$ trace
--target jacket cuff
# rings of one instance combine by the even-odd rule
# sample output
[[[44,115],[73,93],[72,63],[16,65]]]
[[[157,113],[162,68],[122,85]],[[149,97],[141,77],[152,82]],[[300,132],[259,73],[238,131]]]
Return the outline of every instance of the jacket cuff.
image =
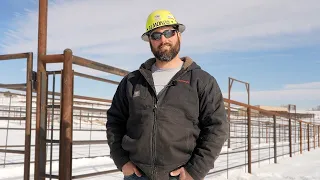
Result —
[[[187,163],[185,167],[184,167],[186,170],[194,180],[203,180],[204,178],[207,174],[207,172],[202,171],[200,172],[196,170],[192,164],[188,163],[188,165]]]
[[[123,156],[110,157],[113,159],[116,166],[119,171],[122,171],[122,167],[128,162],[130,161],[129,157],[125,155]]]

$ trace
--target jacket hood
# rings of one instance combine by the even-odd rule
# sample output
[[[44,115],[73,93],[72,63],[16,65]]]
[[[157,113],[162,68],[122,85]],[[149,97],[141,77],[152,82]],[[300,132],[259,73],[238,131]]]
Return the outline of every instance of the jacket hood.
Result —
[[[186,70],[201,69],[200,66],[195,63],[190,57],[186,56],[187,57],[183,57],[180,59],[184,62],[182,67],[185,71]],[[152,66],[156,61],[156,58],[151,58],[145,61],[145,62],[141,64],[140,69],[151,70]]]

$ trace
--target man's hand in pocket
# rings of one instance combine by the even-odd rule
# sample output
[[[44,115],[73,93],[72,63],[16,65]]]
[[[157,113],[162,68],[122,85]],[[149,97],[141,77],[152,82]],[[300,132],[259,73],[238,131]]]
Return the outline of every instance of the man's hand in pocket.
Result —
[[[176,170],[171,172],[171,176],[178,176],[179,174],[179,180],[193,180],[193,179],[190,174],[186,171],[184,167],[182,167]]]
[[[143,176],[142,175],[137,168],[132,162],[128,162],[122,167],[122,171],[124,175],[124,176],[128,176],[134,174],[134,173],[139,177]]]

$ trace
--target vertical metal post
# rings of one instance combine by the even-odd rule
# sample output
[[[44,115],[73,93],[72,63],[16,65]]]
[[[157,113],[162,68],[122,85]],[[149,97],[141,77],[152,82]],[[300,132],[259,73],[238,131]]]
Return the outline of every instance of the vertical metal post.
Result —
[[[250,105],[250,97],[249,90],[250,92],[249,83],[245,82],[229,77],[228,90],[228,98],[230,101],[230,97],[232,85],[234,81],[237,81],[246,85],[246,87],[248,95],[248,105]],[[230,124],[231,124],[230,121],[231,120],[230,117],[231,110],[230,107],[230,103],[228,103],[228,112],[229,128],[229,137],[230,137],[230,132],[231,134],[230,129],[231,129]],[[229,149],[231,144],[230,143],[230,140],[231,142],[230,138],[229,138],[228,139],[228,147]]]
[[[41,83],[40,91],[38,91],[38,94],[40,94],[40,102],[39,102],[41,105],[39,115],[40,115],[37,129],[35,130],[38,130],[39,146],[38,155],[38,162],[37,160],[38,166],[38,174],[35,174],[35,178],[43,180],[45,180],[44,177],[46,173],[47,148],[46,144],[47,134],[47,98],[48,88],[47,73],[45,72],[40,72],[40,76],[39,81],[41,81],[40,85]]]
[[[4,165],[3,167],[5,167],[6,163],[6,158],[7,152],[6,152],[8,144],[8,140],[9,130],[10,120],[8,119],[7,121],[6,134],[5,147],[4,162],[3,166]],[[9,91],[9,108],[8,117],[10,117],[11,108],[12,96],[12,95]]]
[[[47,82],[45,73],[46,71],[46,65],[41,60],[40,55],[46,55],[47,43],[47,16],[48,0],[39,0],[38,31],[38,55],[37,74],[38,78],[37,87],[37,94],[36,117],[36,129],[35,152],[35,161],[34,176],[35,180],[43,180],[46,178],[44,177],[46,166],[46,145],[45,141],[46,135],[46,127],[42,128],[40,124],[46,124],[46,122],[40,122],[42,121],[46,121],[46,104],[42,104],[47,101],[47,96],[46,92],[42,90],[43,86],[47,86]],[[43,117],[42,113],[44,113],[44,119]]]
[[[273,134],[274,148],[274,163],[277,163],[277,144],[276,129],[277,129],[276,124],[276,117],[277,116],[273,115]]]
[[[260,120],[258,123],[258,144],[260,145],[261,144],[260,139],[261,134],[260,130],[261,132]]]
[[[252,173],[251,166],[251,109],[248,107],[247,111],[248,115],[248,138],[247,136],[248,140],[248,173]]]
[[[308,151],[310,151],[310,125],[308,122],[307,127],[307,137],[308,147]]]
[[[313,138],[314,146],[314,150],[316,147],[316,135],[315,131],[316,133],[315,126],[313,123],[312,127],[313,125]]]
[[[27,65],[26,82],[27,80],[26,87],[26,113],[25,132],[25,145],[24,164],[24,180],[29,180],[30,174],[30,156],[31,136],[31,131],[32,111],[32,76],[33,58],[33,54],[31,53],[29,53],[27,59]]]
[[[297,131],[296,129],[297,123],[296,119],[297,121],[296,109],[296,105],[295,108],[295,144],[296,142],[296,137],[297,139],[296,135]]]
[[[53,157],[52,159],[53,153],[53,136],[54,123],[55,107],[54,109],[55,101],[55,76],[56,76],[54,71],[52,81],[52,100],[51,105],[52,103],[51,114],[52,118],[51,119],[51,133],[50,138],[51,136],[50,149],[50,180],[52,179],[52,165]]]
[[[268,125],[266,123],[266,143],[268,143],[268,139],[269,135],[268,130]]]
[[[230,102],[231,94],[231,89],[233,81],[233,79],[232,81],[230,77],[227,79],[229,79],[228,86],[228,97],[229,101],[228,106],[228,113],[229,129],[229,133],[228,144],[228,148],[230,148],[231,144],[231,137],[230,139],[231,135],[230,128],[231,116],[230,118],[231,114],[230,116],[231,112]]]
[[[292,127],[291,122],[292,124],[291,119],[289,119],[289,149],[290,157],[292,157]]]
[[[279,137],[279,142],[281,142],[281,125],[279,123],[279,135],[278,133]]]
[[[59,172],[59,176],[60,180],[68,180],[72,179],[72,144],[73,110],[73,81],[72,60],[72,56],[73,58],[72,52],[69,48],[64,51],[64,58],[62,77],[62,90],[61,113],[60,136],[60,151]]]
[[[299,121],[300,129],[300,154],[302,154],[302,123],[303,122]]]
[[[82,110],[80,108],[80,131],[81,129],[82,117]]]
[[[320,147],[320,124],[318,127],[318,147]]]

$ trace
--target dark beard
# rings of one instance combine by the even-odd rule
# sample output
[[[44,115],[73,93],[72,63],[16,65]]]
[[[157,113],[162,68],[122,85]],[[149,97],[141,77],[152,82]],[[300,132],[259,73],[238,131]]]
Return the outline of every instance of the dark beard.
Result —
[[[158,49],[159,50],[154,49],[150,43],[151,50],[155,57],[157,59],[161,61],[169,62],[170,61],[174,58],[176,57],[180,50],[180,42],[178,39],[178,42],[173,46],[169,44],[161,44]],[[170,47],[169,50],[162,51],[161,48],[161,47],[165,45],[168,45]]]

